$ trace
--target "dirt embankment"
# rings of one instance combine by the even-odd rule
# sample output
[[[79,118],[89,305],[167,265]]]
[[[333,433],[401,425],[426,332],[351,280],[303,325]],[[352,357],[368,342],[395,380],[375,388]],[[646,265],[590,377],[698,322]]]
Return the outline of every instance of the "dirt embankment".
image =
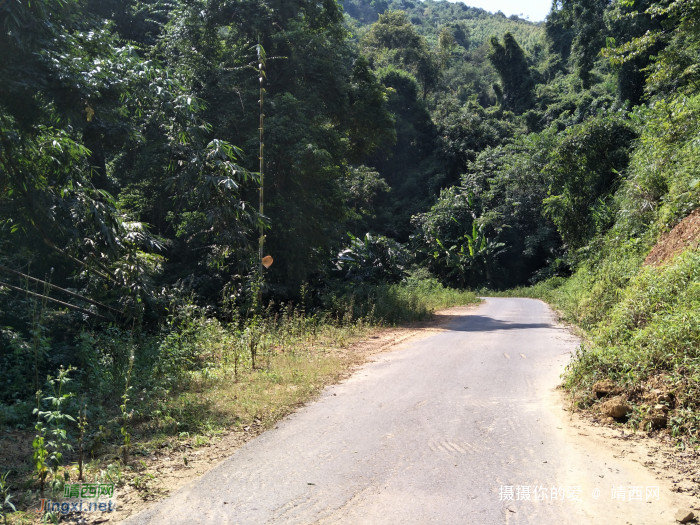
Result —
[[[696,249],[700,244],[700,209],[696,209],[669,232],[664,234],[648,255],[643,265],[660,266],[670,261],[677,255],[688,249]]]

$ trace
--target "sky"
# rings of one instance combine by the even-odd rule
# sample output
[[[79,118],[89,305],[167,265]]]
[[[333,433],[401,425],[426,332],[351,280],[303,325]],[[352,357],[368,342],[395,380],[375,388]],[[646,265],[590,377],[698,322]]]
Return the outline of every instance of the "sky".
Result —
[[[549,12],[552,4],[552,0],[458,0],[472,7],[478,7],[494,13],[499,10],[508,16],[514,14],[519,15],[522,13],[523,18],[529,16],[529,20],[534,22],[543,21],[545,17]]]

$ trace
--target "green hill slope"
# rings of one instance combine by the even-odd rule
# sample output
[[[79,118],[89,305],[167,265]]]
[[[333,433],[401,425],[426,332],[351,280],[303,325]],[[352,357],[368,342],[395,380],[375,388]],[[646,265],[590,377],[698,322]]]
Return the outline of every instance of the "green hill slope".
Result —
[[[430,41],[436,41],[440,31],[444,26],[461,27],[465,31],[464,42],[468,42],[467,49],[473,49],[488,43],[492,36],[500,37],[507,32],[511,32],[525,50],[532,51],[544,36],[542,24],[536,24],[515,16],[507,17],[500,11],[494,14],[480,8],[471,7],[462,2],[454,2],[429,0],[419,1],[398,0],[390,1],[362,0],[346,0],[344,4],[345,13],[363,25],[376,22],[379,12],[386,10],[402,10],[406,12],[412,24],[416,26],[417,30]]]

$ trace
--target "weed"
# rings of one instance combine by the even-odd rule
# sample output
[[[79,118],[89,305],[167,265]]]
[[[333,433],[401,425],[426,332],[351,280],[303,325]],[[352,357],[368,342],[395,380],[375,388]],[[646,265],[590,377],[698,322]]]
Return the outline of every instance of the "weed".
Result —
[[[130,382],[133,369],[134,358],[133,349],[129,361],[129,366],[126,378],[125,389],[122,398],[122,403],[120,407],[122,417],[121,419],[122,423],[120,431],[123,437],[123,445],[122,447],[123,459],[124,465],[128,464],[129,454],[131,443],[131,435],[129,431],[128,421],[129,417],[128,409],[129,395],[131,388]]]
[[[106,479],[111,483],[113,483],[116,485],[121,485],[123,480],[122,466],[117,462],[117,463],[112,463],[107,466],[106,470],[101,471],[101,478]]]
[[[195,447],[200,447],[208,444],[209,443],[209,439],[204,436],[199,435],[195,437],[193,445]]]
[[[48,377],[47,381],[50,386],[53,395],[42,398],[45,404],[49,404],[49,410],[42,411],[38,408],[34,409],[34,413],[38,415],[38,421],[35,427],[38,433],[33,442],[33,460],[40,485],[40,490],[43,498],[45,482],[50,469],[53,475],[53,483],[59,482],[57,474],[59,469],[62,465],[64,452],[72,450],[65,425],[65,421],[76,421],[73,417],[63,412],[63,406],[75,394],[69,393],[64,393],[64,388],[70,381],[69,375],[73,368],[69,367],[65,369],[61,368],[56,378]]]
[[[83,481],[83,470],[84,450],[85,434],[88,428],[87,411],[87,407],[83,405],[78,418],[78,432],[79,432],[77,441],[78,443],[78,467],[79,471],[78,476],[78,481]]]
[[[132,481],[134,487],[140,490],[148,489],[150,483],[156,479],[154,474],[146,472],[141,475],[135,476]]]
[[[49,452],[46,446],[46,442],[45,437],[46,429],[42,422],[38,422],[35,427],[38,432],[32,443],[33,451],[32,460],[34,467],[35,473],[39,482],[40,488],[40,494],[43,499],[44,496],[44,489],[45,481],[49,471],[46,462]]]
[[[7,514],[9,510],[16,512],[15,506],[12,502],[13,496],[10,492],[10,486],[7,480],[10,473],[9,471],[1,475],[0,476],[0,516],[2,516],[5,525],[7,525]]]

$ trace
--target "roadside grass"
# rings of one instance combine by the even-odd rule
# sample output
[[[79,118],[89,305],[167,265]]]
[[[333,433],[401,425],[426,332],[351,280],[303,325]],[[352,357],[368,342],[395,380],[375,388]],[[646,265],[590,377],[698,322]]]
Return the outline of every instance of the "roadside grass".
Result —
[[[434,310],[479,302],[474,292],[447,289],[433,279],[413,278],[399,285],[350,286],[323,310],[307,311],[291,306],[252,313],[244,318],[235,315],[229,323],[207,317],[189,305],[170,321],[168,330],[156,336],[130,338],[128,334],[112,331],[108,337],[91,336],[85,338],[98,363],[108,362],[113,366],[80,373],[73,385],[76,402],[66,409],[75,412],[79,401],[91,400],[85,474],[86,481],[113,480],[120,486],[128,483],[144,499],[158,497],[158,484],[146,461],[157,450],[185,451],[206,446],[230,429],[255,434],[270,426],[347,374],[352,367],[365,359],[363,352],[348,348],[354,344],[375,337],[388,327],[430,319]],[[15,450],[0,454],[1,471],[12,470],[10,480],[19,511],[9,515],[9,523],[35,523],[39,519],[33,511],[39,499],[29,444],[19,455]],[[34,432],[29,430],[31,409],[19,420],[19,405],[0,409],[7,431],[3,441],[18,440],[31,444]],[[77,454],[68,452],[63,466],[50,479],[58,494],[66,482],[78,482]],[[135,354],[126,425],[117,406],[125,384],[124,367],[130,350]],[[128,452],[125,456],[122,427],[132,436]],[[66,429],[75,442],[76,428]]]
[[[332,305],[331,311],[337,311],[336,316],[348,315],[351,310],[353,318],[361,318],[369,313],[366,306],[370,305],[372,319],[378,319],[382,325],[396,325],[401,323],[426,320],[437,310],[457,305],[465,305],[479,302],[476,292],[447,288],[442,285],[425,270],[419,270],[402,284],[356,285],[337,294],[328,302]]]
[[[502,297],[529,298],[547,300],[552,297],[553,292],[561,287],[566,282],[566,278],[557,277],[538,283],[532,286],[528,286],[518,287],[506,290],[497,291],[491,290],[485,288],[478,291],[478,295],[484,297]]]
[[[700,435],[700,252],[688,251],[669,264],[660,268],[643,267],[619,293],[617,301],[609,307],[603,319],[586,327],[589,341],[580,348],[567,371],[564,386],[569,389],[589,391],[595,382],[607,378],[625,391],[633,409],[627,424],[637,428],[649,415],[666,418],[669,431],[678,441],[680,446],[697,445]],[[649,393],[655,389],[670,394],[671,400],[665,408]]]
[[[148,416],[138,428],[145,435],[161,434],[167,436],[174,436],[186,433],[193,438],[198,432],[219,430],[233,426],[240,427],[256,422],[268,426],[305,401],[326,384],[335,380],[353,360],[352,353],[343,352],[343,349],[379,330],[382,325],[369,323],[362,319],[346,324],[335,325],[328,322],[313,323],[314,318],[307,318],[297,312],[296,323],[309,323],[296,332],[288,320],[282,320],[276,326],[272,323],[259,327],[256,367],[252,366],[249,343],[245,333],[238,339],[233,338],[225,326],[218,324],[206,331],[206,345],[218,339],[231,340],[222,353],[217,351],[217,359],[203,368],[183,373],[176,388],[155,400],[141,412]]]
[[[627,417],[616,422],[634,429],[651,430],[647,422],[654,417],[674,437],[679,447],[698,446],[700,439],[700,251],[690,249],[662,267],[642,266],[645,252],[618,249],[609,251],[596,265],[581,266],[571,278],[554,278],[531,287],[490,294],[494,296],[527,297],[542,299],[551,304],[565,320],[583,329],[584,341],[566,369],[563,385],[575,398],[579,408],[596,410],[598,400],[592,391],[594,383],[609,379],[627,400],[633,411]],[[671,401],[659,403],[659,393],[669,394]]]

